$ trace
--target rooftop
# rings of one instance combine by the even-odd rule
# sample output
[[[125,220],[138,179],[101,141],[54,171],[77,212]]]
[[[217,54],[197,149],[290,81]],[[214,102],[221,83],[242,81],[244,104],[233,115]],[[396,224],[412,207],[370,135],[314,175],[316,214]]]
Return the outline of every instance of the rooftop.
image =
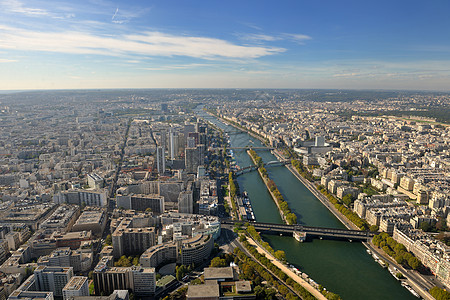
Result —
[[[232,267],[210,267],[204,269],[204,279],[207,280],[228,279],[233,279],[234,277],[234,272]]]
[[[218,284],[205,284],[201,285],[189,285],[188,287],[187,298],[195,298],[199,297],[203,298],[212,297],[210,298],[216,297],[217,299],[220,295],[219,286]]]

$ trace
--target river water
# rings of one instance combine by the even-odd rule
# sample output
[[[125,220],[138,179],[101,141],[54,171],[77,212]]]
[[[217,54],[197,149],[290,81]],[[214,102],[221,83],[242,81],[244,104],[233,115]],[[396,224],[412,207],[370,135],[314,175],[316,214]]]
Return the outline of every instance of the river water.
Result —
[[[263,238],[276,250],[285,250],[287,260],[301,271],[306,273],[317,282],[333,292],[338,294],[344,299],[417,299],[401,286],[399,281],[393,278],[387,270],[382,268],[366,251],[365,247],[359,242],[314,239],[304,243],[297,242],[294,238],[286,236],[264,235]],[[269,177],[275,181],[281,193],[291,209],[297,216],[298,222],[305,225],[338,228],[346,228],[285,166],[267,168]],[[262,222],[283,223],[276,206],[257,172],[251,172],[239,176],[237,180],[241,191],[247,191],[255,214],[256,220]],[[205,119],[229,133],[231,147],[258,146],[263,146],[261,142],[248,134],[222,122],[216,118],[207,115],[203,112],[197,112]],[[236,163],[241,167],[251,166],[252,162],[245,150],[233,150]],[[276,157],[267,150],[256,150],[264,162],[275,161]]]

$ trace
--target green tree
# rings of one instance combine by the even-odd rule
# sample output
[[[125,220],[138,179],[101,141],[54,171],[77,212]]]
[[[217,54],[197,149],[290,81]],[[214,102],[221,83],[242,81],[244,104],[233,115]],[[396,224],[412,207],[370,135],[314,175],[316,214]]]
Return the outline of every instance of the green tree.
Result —
[[[281,261],[285,261],[286,260],[286,256],[284,251],[280,250],[276,250],[278,251],[275,251],[274,255],[275,257],[276,258]]]
[[[187,272],[187,269],[185,265],[181,265],[176,267],[176,279],[179,281],[181,281],[184,276]]]
[[[352,195],[350,194],[346,194],[342,199],[343,202],[348,206],[350,206],[352,202]]]
[[[227,265],[226,261],[224,260],[226,259],[221,259],[220,257],[216,257],[211,260],[210,267],[226,267]]]
[[[413,269],[416,270],[420,267],[421,263],[420,260],[415,257],[411,257],[408,261],[408,265]]]
[[[111,234],[108,234],[104,242],[105,245],[112,245],[112,238]]]
[[[373,232],[377,232],[379,228],[378,225],[371,225],[369,228],[370,231]]]
[[[429,290],[429,291],[432,296],[437,300],[449,300],[450,298],[450,294],[448,291],[441,289],[437,287],[434,287]]]
[[[124,255],[120,257],[118,261],[114,263],[114,266],[119,267],[130,267],[132,264],[129,258],[128,258]]]

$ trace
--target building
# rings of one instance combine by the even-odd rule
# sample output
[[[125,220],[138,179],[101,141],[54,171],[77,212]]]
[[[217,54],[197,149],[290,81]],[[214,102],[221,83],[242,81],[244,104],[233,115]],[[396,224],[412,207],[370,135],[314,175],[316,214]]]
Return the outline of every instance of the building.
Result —
[[[74,272],[83,272],[88,271],[91,267],[93,260],[93,254],[91,249],[83,250],[79,249],[75,250],[71,250],[68,246],[64,248],[59,248],[53,251],[50,255],[46,256],[41,256],[38,260],[38,265],[49,266],[72,267]]]
[[[104,180],[102,177],[95,173],[90,173],[92,174],[88,174],[87,179],[89,187],[95,189],[102,189],[104,186]]]
[[[34,271],[35,281],[36,287],[38,291],[48,291],[53,292],[54,297],[63,297],[62,290],[65,286],[70,280],[73,276],[73,267],[58,267],[42,266],[38,266]]]
[[[204,278],[205,282],[215,281],[219,282],[228,281],[233,281],[238,279],[238,276],[233,268],[234,267],[209,267],[204,269]]]
[[[181,241],[180,250],[180,261],[182,265],[198,264],[202,262],[207,259],[210,255],[214,245],[214,241],[211,235],[206,235],[200,234],[189,239],[183,240]]]
[[[155,294],[156,284],[156,277],[155,268],[150,268],[152,267],[147,268],[139,266],[140,267],[131,267],[132,289],[134,293],[138,296],[146,296]]]
[[[185,213],[192,214],[193,212],[194,207],[193,198],[193,192],[191,191],[184,191],[179,194],[178,203],[178,212],[181,213]]]
[[[126,209],[131,209],[139,211],[144,211],[150,208],[153,213],[163,213],[165,209],[165,200],[164,196],[162,196],[155,194],[148,195],[140,194],[136,194],[138,195],[118,196],[116,199],[117,203],[117,207],[120,207]]]
[[[93,272],[95,295],[109,295],[115,290],[119,289],[124,290],[131,289],[137,296],[148,296],[154,294],[156,287],[156,276],[155,269],[140,266],[124,267],[110,267],[109,258],[103,258],[97,265]]]
[[[73,226],[71,230],[75,232],[80,231],[91,231],[93,235],[99,236],[102,234],[107,222],[107,217],[105,212],[103,209],[95,207],[90,207],[85,209]]]
[[[166,166],[165,165],[165,151],[163,147],[157,147],[156,157],[157,159],[157,170],[159,174],[164,174]]]
[[[170,158],[171,160],[175,160],[177,158],[178,154],[179,143],[178,142],[179,138],[177,133],[175,133],[173,128],[170,128],[169,133],[169,148]]]
[[[219,300],[220,296],[220,289],[218,284],[216,283],[210,283],[212,284],[190,285],[189,284],[188,289],[186,297],[187,300]]]
[[[146,227],[134,228],[132,223],[133,219],[131,218],[124,218],[120,224],[113,233],[112,236],[113,249],[114,257],[117,258],[125,254],[130,255],[138,254],[139,255],[155,244],[155,228],[151,227]]]
[[[53,293],[51,292],[30,291],[29,291],[16,290],[10,294],[8,298],[8,300],[30,300],[34,299],[39,300],[54,300]]]
[[[78,206],[74,205],[61,205],[51,214],[52,215],[39,225],[39,228],[48,231],[46,232],[61,231],[66,232],[70,230],[80,214],[80,210]]]
[[[65,191],[54,195],[53,199],[55,203],[59,204],[64,203],[75,204],[81,206],[97,206],[102,207],[106,205],[107,199],[107,190],[96,190],[98,191],[90,190],[68,190],[70,191]]]
[[[140,265],[144,267],[151,267],[156,268],[163,264],[168,263],[177,262],[178,253],[177,249],[178,249],[176,242],[171,242],[169,243],[161,244],[151,247],[144,252],[140,257]]]
[[[95,295],[102,296],[109,295],[115,290],[127,290],[131,287],[129,275],[129,268],[123,267],[115,267],[109,268],[105,265],[100,262],[94,270],[93,275]]]
[[[197,173],[198,166],[203,165],[204,163],[204,156],[205,146],[203,145],[198,145],[194,148],[185,148],[185,164],[186,172],[189,173]]]
[[[92,235],[91,231],[81,231],[79,232],[70,232],[63,234],[58,233],[56,232],[51,236],[50,241],[54,240],[56,242],[55,245],[55,249],[61,247],[69,247],[74,250],[79,248],[83,242],[92,240]]]
[[[89,296],[89,292],[88,277],[80,276],[73,276],[70,280],[65,286],[62,290],[63,295],[63,299],[66,300],[70,299],[71,297],[84,296]]]

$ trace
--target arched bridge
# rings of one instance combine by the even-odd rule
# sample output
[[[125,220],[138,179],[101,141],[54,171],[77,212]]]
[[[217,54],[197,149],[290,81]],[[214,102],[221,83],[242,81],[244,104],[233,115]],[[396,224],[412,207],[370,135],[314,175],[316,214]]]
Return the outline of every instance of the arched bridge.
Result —
[[[257,231],[265,233],[274,234],[293,234],[293,232],[304,232],[308,236],[323,238],[329,238],[366,241],[372,238],[376,233],[365,231],[342,229],[319,227],[306,226],[298,224],[293,225],[279,224],[270,223],[252,222],[248,222],[249,225],[253,226]],[[240,224],[244,226],[247,224],[241,221],[227,220],[222,220],[220,224],[229,225],[233,225]]]
[[[245,173],[251,172],[257,170],[258,167],[255,165],[251,165],[253,166],[249,166],[242,168],[235,172],[236,177]],[[264,167],[269,167],[282,166],[288,164],[290,164],[290,161],[286,160],[287,161],[271,161],[263,164]]]

